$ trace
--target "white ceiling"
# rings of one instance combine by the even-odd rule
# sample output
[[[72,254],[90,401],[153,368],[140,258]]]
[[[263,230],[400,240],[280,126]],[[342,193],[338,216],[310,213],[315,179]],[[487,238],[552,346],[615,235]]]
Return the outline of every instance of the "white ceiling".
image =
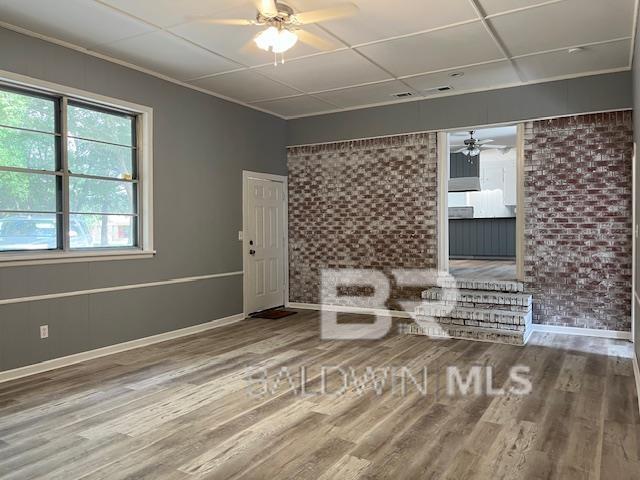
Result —
[[[351,0],[361,8],[356,16],[311,26],[307,29],[337,45],[333,52],[321,52],[300,42],[286,54],[284,65],[274,66],[271,55],[251,46],[250,40],[261,28],[212,25],[194,21],[194,17],[255,18],[255,9],[252,0],[0,0],[0,24],[19,28],[92,51],[212,93],[287,118],[402,101],[392,94],[410,92],[409,100],[430,96],[455,94],[630,68],[636,0]],[[297,11],[328,7],[342,0],[284,0]],[[568,48],[582,46],[583,51],[569,54]],[[436,89],[444,85],[453,88],[444,94]],[[463,72],[463,76],[451,77],[453,72]]]

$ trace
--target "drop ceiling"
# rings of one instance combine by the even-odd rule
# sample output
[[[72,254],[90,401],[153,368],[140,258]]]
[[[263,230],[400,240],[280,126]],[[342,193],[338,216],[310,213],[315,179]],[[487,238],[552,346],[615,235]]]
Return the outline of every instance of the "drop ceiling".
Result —
[[[309,30],[336,45],[333,51],[321,52],[300,42],[285,55],[285,64],[275,66],[269,53],[245,46],[261,28],[203,24],[193,19],[204,16],[219,18],[255,18],[255,6],[248,0],[0,0],[0,25],[25,31],[96,53],[179,82],[285,118],[291,118],[376,105],[629,69],[632,57],[633,29],[638,0],[353,0],[361,9],[356,16],[309,26]],[[298,12],[332,6],[341,0],[283,0]],[[395,98],[398,93],[411,93],[410,97]],[[568,53],[574,47],[583,47],[578,52]]]

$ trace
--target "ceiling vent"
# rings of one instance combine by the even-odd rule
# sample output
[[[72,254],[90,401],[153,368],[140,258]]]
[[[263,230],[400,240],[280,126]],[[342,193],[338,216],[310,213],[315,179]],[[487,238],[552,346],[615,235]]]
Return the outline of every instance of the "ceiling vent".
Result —
[[[440,87],[435,87],[424,90],[423,92],[428,95],[431,94],[435,94],[440,92],[444,92],[453,90],[454,89],[450,86],[438,86]]]
[[[398,93],[392,94],[393,97],[400,98],[405,98],[413,96],[413,93],[409,92],[400,92],[402,93]]]

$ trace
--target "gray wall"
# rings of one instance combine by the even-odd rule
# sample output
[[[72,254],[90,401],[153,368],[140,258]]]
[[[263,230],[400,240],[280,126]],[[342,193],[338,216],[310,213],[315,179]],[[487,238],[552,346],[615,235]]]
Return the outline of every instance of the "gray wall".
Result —
[[[405,133],[474,126],[598,111],[627,109],[632,107],[631,72],[621,72],[546,83],[438,98],[308,117],[288,121],[287,144],[291,146]]]
[[[242,270],[241,244],[236,237],[242,228],[241,175],[243,169],[279,174],[286,174],[285,122],[278,118],[209,96],[103,60],[0,28],[0,70],[5,70],[153,107],[154,111],[154,231],[157,256],[151,259],[20,267],[0,267],[0,299],[23,297]],[[192,283],[0,306],[0,371],[129,340],[177,329],[242,312],[242,276],[235,276]],[[42,341],[38,338],[41,324],[49,324],[50,339]]]

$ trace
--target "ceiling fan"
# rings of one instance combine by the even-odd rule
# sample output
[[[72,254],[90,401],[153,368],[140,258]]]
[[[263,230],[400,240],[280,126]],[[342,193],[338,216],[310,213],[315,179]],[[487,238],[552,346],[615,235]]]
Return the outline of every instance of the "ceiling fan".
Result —
[[[334,44],[308,31],[300,29],[305,25],[351,16],[358,12],[358,7],[352,3],[344,3],[328,8],[297,13],[289,6],[275,0],[254,0],[257,10],[256,19],[218,19],[214,18],[199,20],[207,23],[214,24],[242,26],[263,26],[268,27],[256,35],[249,44],[254,42],[260,49],[273,52],[277,65],[277,55],[281,54],[282,63],[284,63],[283,54],[294,46],[299,40],[320,50],[330,50],[335,48]]]
[[[474,137],[475,131],[469,131],[470,138],[464,140],[464,146],[458,150],[454,151],[454,153],[461,153],[469,157],[476,156],[480,153],[482,149],[496,149],[507,148],[503,145],[486,145],[495,141],[492,139],[479,140]]]

